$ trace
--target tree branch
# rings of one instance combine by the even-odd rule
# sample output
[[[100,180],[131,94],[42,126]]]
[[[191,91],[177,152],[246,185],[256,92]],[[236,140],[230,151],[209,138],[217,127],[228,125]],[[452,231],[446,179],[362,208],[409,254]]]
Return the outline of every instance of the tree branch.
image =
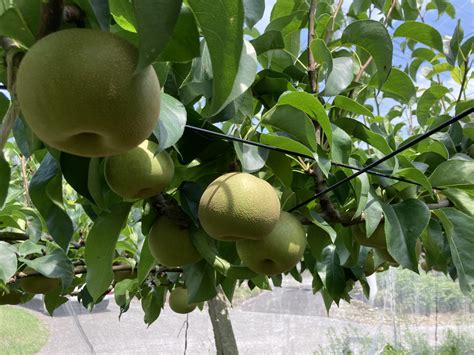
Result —
[[[427,204],[427,207],[431,210],[439,209],[440,208],[444,208],[452,206],[451,202],[447,199],[443,199],[437,202],[438,203]]]
[[[55,31],[59,30],[62,21],[64,5],[64,0],[49,0],[42,3],[41,14],[41,21],[39,30],[37,38],[40,39]]]
[[[314,30],[315,24],[316,0],[312,0],[311,3],[309,13],[309,17],[308,40],[307,38],[308,44],[308,75],[312,94],[318,92],[318,84],[316,76],[316,65],[313,54],[311,48],[311,43],[314,38],[315,34]]]

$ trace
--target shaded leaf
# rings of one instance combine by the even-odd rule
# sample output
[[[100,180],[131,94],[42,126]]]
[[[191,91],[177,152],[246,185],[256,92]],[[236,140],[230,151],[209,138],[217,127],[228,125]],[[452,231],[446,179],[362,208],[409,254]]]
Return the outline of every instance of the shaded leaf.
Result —
[[[33,203],[38,210],[45,221],[49,232],[55,241],[66,251],[73,234],[73,224],[70,218],[66,212],[62,204],[62,178],[58,164],[54,159],[51,154],[48,153],[35,173],[32,178],[29,185],[29,191],[30,197]]]
[[[198,303],[206,301],[216,296],[217,292],[215,285],[215,270],[204,260],[200,260],[202,261],[184,266],[183,271],[183,275],[188,293],[188,303]]]
[[[56,248],[51,253],[41,257],[30,260],[23,260],[27,265],[43,275],[47,277],[54,278],[60,278],[62,281],[62,285],[63,289],[67,288],[71,283],[73,279],[74,275],[73,269],[73,265],[71,261],[66,254],[62,249]]]
[[[467,295],[471,293],[474,287],[474,261],[472,257],[472,250],[474,250],[474,230],[472,227],[474,224],[474,218],[467,215],[453,208],[447,208],[434,211],[440,219],[446,234],[450,247],[452,259],[457,271],[461,290]]]
[[[327,78],[333,69],[333,59],[331,53],[327,47],[325,42],[321,39],[314,39],[311,43],[310,47],[315,60],[318,64],[322,66],[320,70],[324,78]]]
[[[182,4],[182,0],[134,0],[134,5],[138,31],[139,35],[139,55],[137,71],[140,71],[155,61],[164,49],[171,37],[177,22]]]
[[[110,14],[109,4],[108,0],[90,0],[89,2],[90,4],[101,29],[104,31],[108,31],[110,26],[111,19]]]
[[[264,33],[260,36],[249,42],[254,46],[257,56],[270,50],[280,49],[284,49],[285,45],[283,37],[280,31],[272,30]]]
[[[415,86],[409,76],[405,72],[393,67],[387,79],[383,85],[381,89],[387,96],[392,97],[405,103],[409,103],[413,99],[416,97],[416,90]],[[371,80],[370,85],[375,86],[377,83],[377,79],[375,75]]]
[[[212,64],[213,77],[217,79],[213,81],[213,94],[211,106],[208,113],[209,116],[214,115],[224,108],[227,100],[234,88],[234,84],[238,73],[244,45],[243,42],[243,33],[244,11],[242,1],[236,0],[219,1],[209,0],[189,0],[189,5],[204,36],[209,51]]]
[[[393,37],[405,37],[417,41],[437,50],[442,53],[443,51],[443,45],[442,38],[438,31],[430,25],[423,23],[412,21],[406,21],[399,26],[394,32]]]
[[[252,28],[262,17],[264,13],[265,7],[265,0],[243,0],[244,11],[245,15],[245,22],[249,28]]]
[[[122,203],[111,207],[111,211],[101,213],[94,222],[94,224],[87,237],[85,252],[85,262],[88,270],[86,278],[87,286],[89,292],[94,300],[99,299],[107,289],[112,282],[113,278],[112,264],[114,256],[116,244],[121,231],[125,224],[132,204]]]
[[[392,67],[392,61],[393,45],[389,33],[383,24],[377,21],[371,20],[363,20],[353,22],[346,27],[341,38],[342,43],[349,43],[354,44],[364,49],[372,56],[377,68],[378,76],[378,86],[381,87],[387,78]]]
[[[138,284],[142,284],[145,280],[149,273],[156,264],[155,260],[151,254],[148,244],[148,236],[146,236],[144,240],[140,254],[140,257],[137,268],[137,276]]]
[[[3,156],[3,154],[0,154],[0,208],[2,207],[6,199],[8,194],[8,190],[10,182],[10,166]]]

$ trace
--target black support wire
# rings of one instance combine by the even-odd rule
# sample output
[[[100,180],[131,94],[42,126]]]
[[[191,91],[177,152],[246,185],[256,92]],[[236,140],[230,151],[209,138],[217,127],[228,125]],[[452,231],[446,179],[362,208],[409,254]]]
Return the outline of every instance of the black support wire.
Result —
[[[306,158],[314,160],[316,159],[312,156],[311,156],[296,152],[277,147],[272,146],[257,142],[251,141],[236,137],[213,131],[189,125],[185,125],[186,128],[194,131],[203,133],[209,135],[211,135],[225,139],[239,142],[251,145],[262,148],[276,151],[282,153],[298,157]],[[419,186],[421,186],[421,184],[402,177],[393,176],[372,170],[368,170],[367,173],[373,175],[403,182]],[[331,161],[331,164],[339,167],[351,169],[359,171],[363,169],[363,168],[353,166],[341,163]]]
[[[432,135],[436,133],[458,121],[470,114],[474,112],[474,107],[471,107],[434,128],[419,136],[414,139],[408,143],[400,147],[394,151],[377,160],[361,169],[355,173],[347,177],[328,187],[322,191],[314,195],[310,198],[302,202],[289,210],[291,212],[299,208],[308,204],[308,203],[346,183],[360,175],[367,172],[371,169],[415,145]]]

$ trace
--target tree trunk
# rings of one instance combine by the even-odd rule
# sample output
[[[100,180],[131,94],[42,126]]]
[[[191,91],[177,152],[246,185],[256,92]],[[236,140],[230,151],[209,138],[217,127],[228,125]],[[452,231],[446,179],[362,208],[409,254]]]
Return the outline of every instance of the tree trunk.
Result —
[[[208,301],[208,310],[213,329],[217,355],[238,355],[238,350],[228,310],[225,295],[219,286],[217,296],[214,298]]]

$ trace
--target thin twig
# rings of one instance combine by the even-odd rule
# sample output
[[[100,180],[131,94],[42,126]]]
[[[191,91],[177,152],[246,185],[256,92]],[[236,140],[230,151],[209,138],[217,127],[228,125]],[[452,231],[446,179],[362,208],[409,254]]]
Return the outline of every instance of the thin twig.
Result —
[[[32,204],[29,194],[29,181],[27,171],[27,162],[25,157],[21,154],[20,157],[22,175],[25,203],[27,207],[31,206]]]
[[[469,58],[465,58],[464,62],[464,71],[460,89],[458,97],[456,102],[459,103],[462,97],[463,90],[467,80],[468,71],[470,70],[469,63]]]

